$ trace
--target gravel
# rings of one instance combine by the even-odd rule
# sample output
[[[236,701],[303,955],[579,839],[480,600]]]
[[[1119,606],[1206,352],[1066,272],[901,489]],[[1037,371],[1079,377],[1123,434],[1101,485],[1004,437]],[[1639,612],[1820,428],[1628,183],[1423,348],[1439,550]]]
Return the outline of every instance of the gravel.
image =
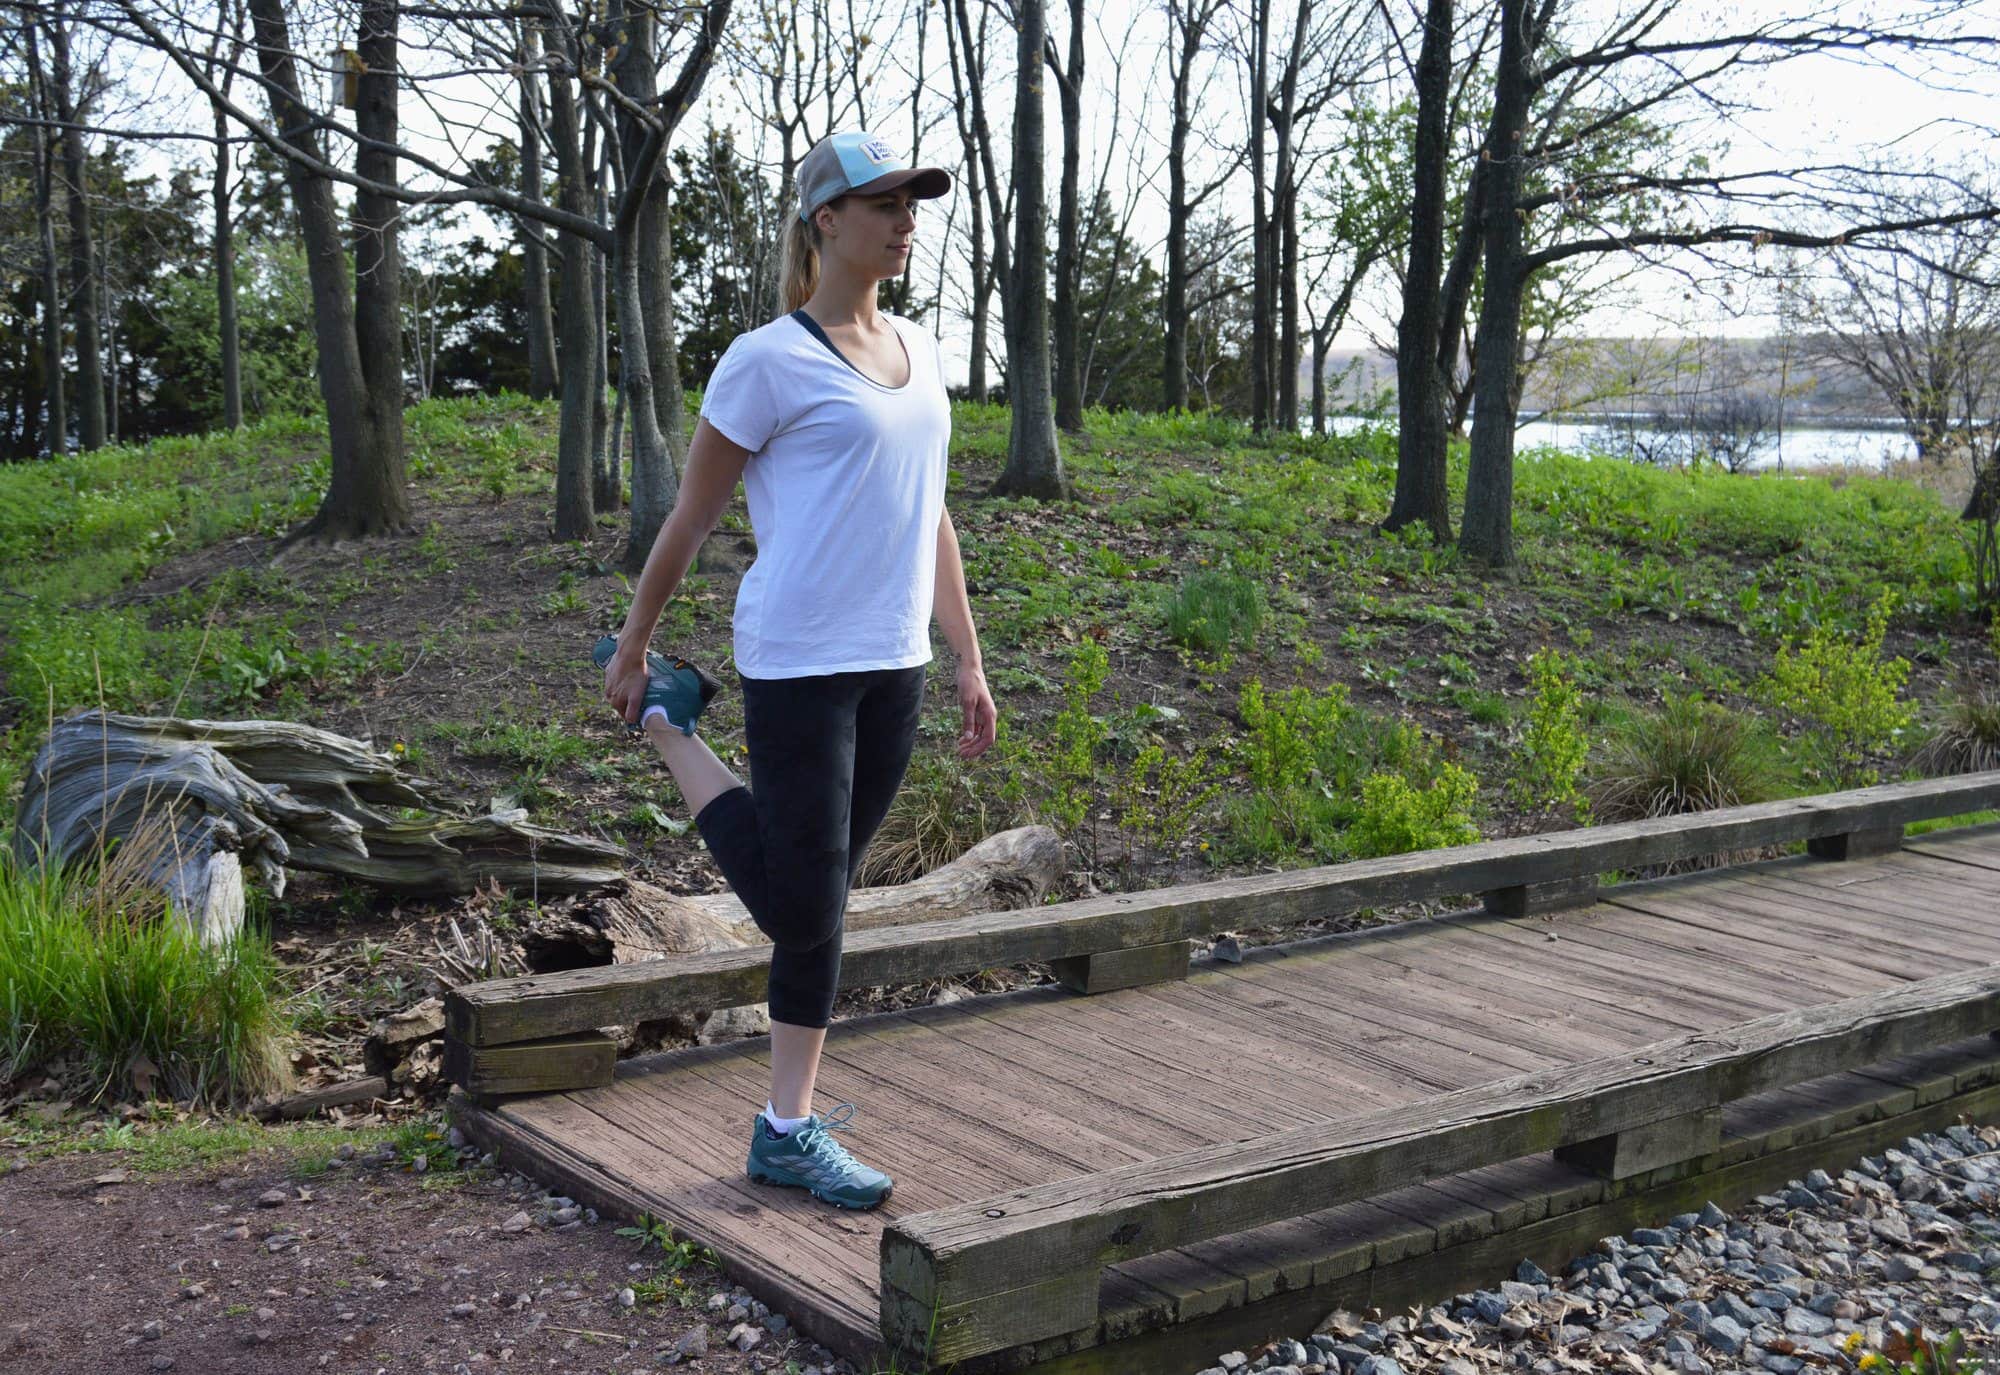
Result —
[[[2000,1338],[2000,1129],[1961,1125],[1906,1141],[1837,1175],[1818,1169],[1730,1215],[1712,1203],[1658,1225],[1603,1239],[1554,1277],[1524,1259],[1509,1279],[1403,1315],[1336,1311],[1303,1340],[1286,1338],[1248,1352],[1225,1352],[1199,1375],[1478,1375],[1499,1371],[1554,1375],[1600,1367],[1677,1375],[1755,1372],[1853,1371],[1868,1351],[1903,1352],[1909,1341],[1963,1330],[1975,1351]]]

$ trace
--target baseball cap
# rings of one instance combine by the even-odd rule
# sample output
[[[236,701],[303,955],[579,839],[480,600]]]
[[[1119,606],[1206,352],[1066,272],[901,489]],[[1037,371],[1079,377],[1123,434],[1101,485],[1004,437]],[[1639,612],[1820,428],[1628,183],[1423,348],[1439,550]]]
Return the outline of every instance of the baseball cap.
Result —
[[[799,164],[797,179],[800,195],[799,218],[807,220],[816,209],[839,196],[850,193],[875,194],[906,185],[917,198],[934,198],[946,195],[952,188],[951,174],[938,167],[910,167],[886,140],[865,131],[856,130],[835,133],[817,143]]]

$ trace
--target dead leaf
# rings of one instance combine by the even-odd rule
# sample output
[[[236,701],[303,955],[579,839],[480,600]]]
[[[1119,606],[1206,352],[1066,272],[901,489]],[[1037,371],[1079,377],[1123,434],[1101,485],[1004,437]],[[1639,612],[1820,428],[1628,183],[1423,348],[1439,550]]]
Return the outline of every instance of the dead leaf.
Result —
[[[159,1067],[141,1051],[135,1051],[128,1063],[127,1068],[135,1092],[142,1099],[153,1098],[155,1084],[160,1072]]]

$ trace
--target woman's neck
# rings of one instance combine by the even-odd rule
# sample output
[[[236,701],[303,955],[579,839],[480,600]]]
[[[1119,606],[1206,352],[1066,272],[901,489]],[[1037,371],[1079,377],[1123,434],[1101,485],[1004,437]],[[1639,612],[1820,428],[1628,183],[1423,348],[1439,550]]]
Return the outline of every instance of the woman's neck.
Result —
[[[879,325],[878,284],[874,279],[859,279],[823,261],[821,274],[816,288],[803,307],[819,324],[841,326],[853,324],[865,331],[873,331]]]

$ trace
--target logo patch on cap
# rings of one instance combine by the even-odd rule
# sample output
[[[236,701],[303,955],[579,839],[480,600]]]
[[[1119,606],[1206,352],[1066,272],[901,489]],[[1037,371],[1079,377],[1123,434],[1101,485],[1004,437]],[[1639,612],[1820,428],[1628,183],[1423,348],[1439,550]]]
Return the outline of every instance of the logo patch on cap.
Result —
[[[860,144],[859,149],[873,164],[879,165],[893,159],[894,154],[886,142],[878,138],[871,138]]]

